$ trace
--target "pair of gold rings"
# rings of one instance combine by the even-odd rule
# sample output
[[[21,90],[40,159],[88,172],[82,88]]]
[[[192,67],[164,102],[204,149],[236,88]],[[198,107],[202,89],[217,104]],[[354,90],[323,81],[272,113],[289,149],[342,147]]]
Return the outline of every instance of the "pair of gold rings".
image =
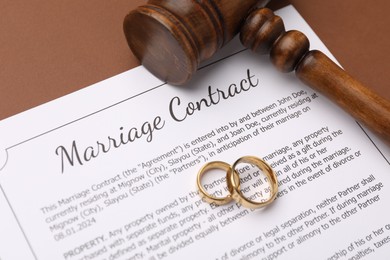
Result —
[[[278,184],[276,175],[272,168],[264,161],[262,159],[252,156],[245,156],[240,158],[231,165],[221,161],[214,161],[206,163],[199,171],[197,177],[197,184],[200,194],[205,201],[209,203],[214,203],[218,205],[224,205],[234,200],[245,207],[253,209],[260,208],[268,205],[273,202],[276,197],[278,188]],[[260,201],[252,199],[251,196],[249,198],[244,195],[241,189],[240,178],[237,170],[237,166],[242,163],[246,163],[258,168],[262,171],[267,178],[269,186],[269,197],[265,199],[261,199]],[[207,172],[213,169],[218,169],[226,171],[226,181],[229,194],[224,197],[217,197],[207,192],[201,181],[206,172]],[[256,176],[262,176],[261,174]]]

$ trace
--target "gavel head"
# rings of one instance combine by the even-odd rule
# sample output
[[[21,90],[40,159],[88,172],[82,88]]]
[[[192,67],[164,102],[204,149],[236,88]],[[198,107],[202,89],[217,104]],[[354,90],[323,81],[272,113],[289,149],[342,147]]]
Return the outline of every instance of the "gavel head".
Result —
[[[235,36],[250,9],[264,5],[270,0],[153,0],[149,0],[147,4],[139,7],[131,12],[125,17],[123,27],[128,44],[134,54],[150,72],[165,82],[176,85],[182,85],[189,81],[198,68],[201,62],[211,57],[223,46]]]

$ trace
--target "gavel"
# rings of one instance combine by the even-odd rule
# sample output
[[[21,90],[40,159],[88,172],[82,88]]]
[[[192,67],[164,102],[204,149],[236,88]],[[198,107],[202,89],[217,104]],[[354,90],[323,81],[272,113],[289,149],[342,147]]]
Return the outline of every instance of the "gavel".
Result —
[[[192,77],[202,62],[210,58],[240,32],[240,39],[243,45],[255,52],[263,54],[269,53],[271,61],[279,71],[288,72],[295,70],[295,74],[303,83],[326,96],[364,125],[383,140],[390,146],[390,102],[375,93],[350,75],[319,50],[309,50],[310,44],[306,36],[297,30],[286,31],[282,19],[266,7],[268,0],[150,0],[145,4],[130,12],[124,19],[123,28],[129,47],[144,67],[157,77],[165,82],[175,85],[185,85]]]

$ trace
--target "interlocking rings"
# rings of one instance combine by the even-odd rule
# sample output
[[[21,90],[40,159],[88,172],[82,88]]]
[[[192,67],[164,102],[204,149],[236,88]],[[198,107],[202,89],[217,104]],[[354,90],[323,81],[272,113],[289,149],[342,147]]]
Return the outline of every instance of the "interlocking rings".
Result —
[[[267,163],[261,159],[253,156],[245,156],[240,158],[231,165],[221,161],[215,161],[206,163],[199,171],[197,177],[197,184],[200,194],[207,203],[214,203],[218,205],[224,205],[234,200],[242,205],[242,206],[253,209],[264,207],[273,202],[276,197],[278,189],[278,184],[276,175],[272,168]],[[243,163],[250,164],[258,168],[264,173],[268,180],[270,196],[266,199],[259,201],[252,200],[244,195],[241,187],[239,174],[237,171],[237,166]],[[217,197],[208,193],[202,184],[201,181],[205,173],[212,169],[219,169],[226,172],[226,181],[229,194],[224,197]]]

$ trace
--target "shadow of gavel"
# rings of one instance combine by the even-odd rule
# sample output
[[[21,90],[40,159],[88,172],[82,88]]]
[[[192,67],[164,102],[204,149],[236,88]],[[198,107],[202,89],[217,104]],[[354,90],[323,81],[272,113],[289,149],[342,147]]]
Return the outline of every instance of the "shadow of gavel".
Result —
[[[147,4],[139,7],[128,14],[124,20],[124,30],[127,41],[133,53],[150,72],[165,82],[176,85],[184,85],[189,81],[202,62],[210,58],[239,32],[242,44],[255,52],[264,54],[269,53],[271,61],[279,71],[288,72],[295,70],[295,74],[303,83],[325,95],[334,102],[390,145],[390,102],[379,96],[352,77],[324,54],[317,50],[309,50],[310,44],[306,36],[297,30],[286,31],[282,19],[264,6],[270,1],[266,0],[202,0],[149,0]]]

